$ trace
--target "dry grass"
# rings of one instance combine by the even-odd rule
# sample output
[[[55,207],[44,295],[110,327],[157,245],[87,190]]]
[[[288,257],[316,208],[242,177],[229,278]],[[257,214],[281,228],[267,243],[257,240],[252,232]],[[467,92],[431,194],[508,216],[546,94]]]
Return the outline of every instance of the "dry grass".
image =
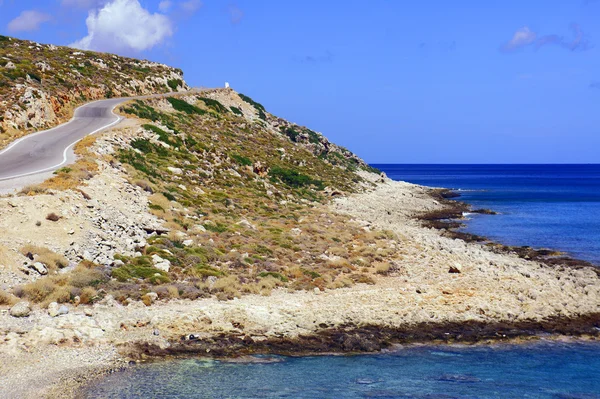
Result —
[[[54,271],[59,268],[63,268],[69,265],[68,259],[62,255],[58,254],[47,248],[33,245],[26,245],[20,249],[21,254],[37,262],[40,262],[47,266],[50,271]]]
[[[11,306],[18,302],[18,298],[13,295],[2,290],[0,290],[0,305],[6,305]]]

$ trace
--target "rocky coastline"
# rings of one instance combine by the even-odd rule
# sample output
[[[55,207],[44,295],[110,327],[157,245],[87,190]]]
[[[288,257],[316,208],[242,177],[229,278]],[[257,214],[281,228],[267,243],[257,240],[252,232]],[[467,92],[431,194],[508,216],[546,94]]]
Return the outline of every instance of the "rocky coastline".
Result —
[[[360,214],[365,227],[388,224],[391,211],[404,222],[392,226],[401,230],[406,243],[416,240],[434,247],[438,254],[421,247],[416,249],[434,256],[430,260],[440,264],[433,276],[419,276],[416,269],[401,271],[395,276],[382,277],[374,286],[360,285],[352,288],[314,292],[294,292],[276,291],[270,297],[252,296],[224,302],[213,299],[172,301],[147,307],[140,302],[123,306],[108,298],[86,310],[75,308],[67,315],[51,318],[42,310],[33,311],[26,322],[0,313],[0,319],[11,333],[4,335],[0,355],[5,360],[22,356],[24,348],[29,348],[26,356],[35,361],[46,383],[35,392],[50,397],[79,397],[81,388],[106,373],[118,371],[136,362],[195,356],[222,358],[261,354],[303,355],[341,353],[351,354],[375,352],[391,348],[397,344],[445,343],[480,344],[566,337],[597,340],[600,334],[599,284],[597,271],[591,266],[561,267],[524,259],[514,252],[496,253],[480,243],[445,237],[445,231],[424,227],[419,215],[444,209],[450,202],[444,203],[428,189],[410,184],[385,180],[369,193],[335,200],[332,206],[337,212]],[[541,290],[554,291],[546,298],[524,298],[525,286],[509,286],[504,298],[496,298],[484,281],[460,281],[473,272],[475,265],[463,258],[460,266],[448,259],[435,258],[441,254],[458,255],[464,250],[489,265],[490,260],[497,266],[509,265],[499,281],[511,276],[529,286],[534,282],[543,282]],[[19,384],[30,395],[32,371],[14,364],[4,366],[3,376],[11,375],[11,382],[0,378],[0,387],[5,388],[7,384]],[[378,201],[388,198],[384,208],[390,208],[390,190],[405,199],[396,202],[397,212],[377,207]],[[75,364],[58,360],[47,353],[59,353],[78,360]],[[448,264],[458,268],[458,273],[449,273]],[[559,287],[560,279],[574,283]],[[475,284],[483,285],[479,293]],[[360,207],[371,207],[370,213]],[[558,292],[567,294],[558,299]],[[81,362],[90,364],[81,368]],[[540,307],[531,305],[539,301]]]

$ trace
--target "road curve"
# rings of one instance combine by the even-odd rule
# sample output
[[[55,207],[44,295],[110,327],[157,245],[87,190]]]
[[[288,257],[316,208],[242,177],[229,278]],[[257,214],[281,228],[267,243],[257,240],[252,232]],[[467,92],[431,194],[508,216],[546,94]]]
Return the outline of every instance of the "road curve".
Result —
[[[0,152],[0,181],[16,179],[45,172],[52,172],[67,163],[68,151],[80,140],[86,136],[100,131],[118,123],[122,118],[113,113],[114,108],[121,103],[130,99],[128,98],[117,98],[113,99],[101,100],[86,104],[76,109],[73,119],[69,122],[49,130],[38,132],[24,137],[14,142]]]

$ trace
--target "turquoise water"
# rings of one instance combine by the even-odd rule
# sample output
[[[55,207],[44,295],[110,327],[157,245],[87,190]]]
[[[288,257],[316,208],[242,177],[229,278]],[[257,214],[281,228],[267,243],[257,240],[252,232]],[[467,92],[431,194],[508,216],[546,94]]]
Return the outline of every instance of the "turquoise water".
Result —
[[[136,366],[127,371],[114,374],[88,389],[85,395],[90,398],[201,398],[230,399],[271,398],[339,399],[388,398],[422,399],[527,398],[576,399],[600,399],[600,344],[564,343],[539,343],[524,346],[468,347],[463,348],[430,346],[409,348],[382,355],[336,356],[290,358],[278,357],[279,362],[260,364],[240,364],[198,360],[183,360]]]
[[[508,245],[543,247],[562,250],[574,257],[587,260],[600,265],[600,165],[373,165],[388,174],[390,178],[429,186],[450,188],[460,190],[460,199],[478,208],[488,208],[497,211],[501,215],[470,215],[466,231],[487,237]]]

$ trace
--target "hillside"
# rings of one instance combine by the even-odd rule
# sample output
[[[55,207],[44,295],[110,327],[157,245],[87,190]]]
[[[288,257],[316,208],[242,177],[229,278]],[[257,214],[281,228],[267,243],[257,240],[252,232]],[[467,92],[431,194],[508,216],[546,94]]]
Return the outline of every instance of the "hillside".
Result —
[[[183,78],[183,74],[181,70],[157,63],[132,59],[114,55],[83,51],[0,36],[0,149],[9,141],[30,132],[50,127],[67,120],[71,117],[74,107],[91,100],[106,98],[181,91],[189,89]]]

